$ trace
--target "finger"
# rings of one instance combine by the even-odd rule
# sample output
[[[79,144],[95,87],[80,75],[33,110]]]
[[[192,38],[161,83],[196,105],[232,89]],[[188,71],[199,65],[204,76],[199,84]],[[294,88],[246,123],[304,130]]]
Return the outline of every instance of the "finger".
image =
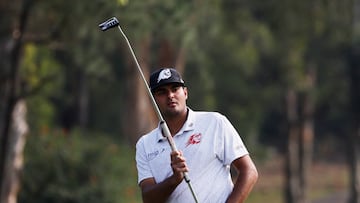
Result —
[[[173,151],[171,154],[171,160],[174,161],[180,159],[181,159],[182,156],[180,152],[178,151]]]
[[[185,166],[181,166],[183,167],[174,167],[173,170],[174,174],[177,174],[182,175],[182,173],[187,172],[189,171],[187,167]]]
[[[178,156],[182,156],[182,155],[181,151],[172,151],[171,154],[171,156],[175,156],[174,157]]]
[[[172,160],[171,159],[171,164],[175,166],[182,166],[186,165],[186,163],[184,159],[180,158],[176,158]]]

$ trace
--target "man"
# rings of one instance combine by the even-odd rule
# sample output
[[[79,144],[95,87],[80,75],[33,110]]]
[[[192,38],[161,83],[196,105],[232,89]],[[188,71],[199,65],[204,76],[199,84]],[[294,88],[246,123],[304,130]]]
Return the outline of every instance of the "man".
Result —
[[[188,186],[184,179],[184,172],[188,172],[193,188],[199,203],[234,203],[244,202],[259,177],[255,166],[251,159],[247,150],[238,134],[226,117],[218,113],[194,111],[187,107],[186,101],[188,97],[188,91],[180,75],[174,68],[163,68],[152,73],[150,77],[150,88],[157,104],[176,144],[178,151],[172,152],[167,140],[163,135],[160,126],[149,133],[141,137],[136,145],[136,158],[138,174],[138,182],[141,189],[144,203],[159,203],[163,202],[190,203],[195,201]],[[230,172],[230,164],[239,171],[234,185]]]

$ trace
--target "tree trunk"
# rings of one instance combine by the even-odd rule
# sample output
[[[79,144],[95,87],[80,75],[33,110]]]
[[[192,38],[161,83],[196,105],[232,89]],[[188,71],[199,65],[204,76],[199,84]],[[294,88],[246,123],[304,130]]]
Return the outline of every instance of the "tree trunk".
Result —
[[[175,65],[180,74],[182,74],[183,75],[185,71],[186,59],[186,51],[184,47],[181,47],[178,52],[176,60]]]
[[[286,152],[285,178],[286,176],[285,198],[287,203],[297,203],[299,198],[299,190],[300,192],[299,183],[299,148],[298,141],[300,136],[299,133],[299,123],[298,119],[299,119],[297,107],[297,95],[293,89],[289,89],[286,96],[287,109],[288,129],[288,138]]]
[[[314,135],[314,123],[313,125],[314,105],[313,90],[315,82],[316,73],[314,68],[310,63],[309,67],[309,71],[307,73],[305,84],[306,88],[305,92],[303,96],[302,105],[302,117],[300,143],[300,149],[299,156],[300,154],[299,162],[300,160],[299,166],[299,170],[300,174],[299,178],[300,190],[300,202],[305,203],[309,203],[308,196],[308,179],[310,171],[312,160],[313,149]]]
[[[13,138],[11,133],[12,133],[13,120],[14,110],[21,107],[17,106],[21,94],[19,88],[19,80],[18,76],[20,56],[23,44],[22,45],[22,41],[25,29],[27,24],[27,20],[30,12],[33,1],[29,0],[24,0],[22,4],[17,25],[13,31],[13,37],[9,43],[9,44],[13,45],[8,49],[9,57],[3,60],[9,60],[8,65],[9,74],[6,78],[5,85],[6,86],[4,102],[5,103],[4,110],[5,108],[4,118],[0,119],[4,121],[4,123],[2,127],[2,131],[0,137],[0,176],[0,200],[6,200],[9,198],[5,195],[9,195],[6,191],[13,191],[12,188],[7,188],[7,183],[3,182],[8,178],[8,171],[9,163],[13,163],[13,160],[8,160],[16,156],[9,154],[15,148],[10,144],[19,144],[15,141],[21,138]],[[19,150],[17,152],[21,153],[23,151]]]
[[[81,131],[84,133],[86,132],[88,120],[88,113],[89,93],[88,89],[87,78],[86,73],[82,70],[80,70],[79,77],[79,83],[77,96],[78,114],[78,120]]]
[[[24,100],[19,100],[16,104],[12,116],[12,122],[11,128],[9,133],[9,137],[4,165],[3,176],[1,188],[0,203],[17,203],[17,194],[20,188],[20,175],[22,170],[23,164],[23,152],[26,140],[26,135],[28,131],[28,126],[26,120],[26,104]]]
[[[349,188],[350,192],[349,199],[348,203],[359,203],[360,201],[360,184],[360,153],[360,149],[359,140],[360,134],[360,130],[359,126],[356,130],[353,126],[353,130],[352,130],[350,135],[349,136],[349,146],[348,150],[349,156],[348,154],[349,164],[350,183]]]
[[[353,62],[349,65],[350,91],[350,107],[349,112],[351,120],[351,129],[348,138],[348,153],[350,181],[350,188],[349,203],[360,203],[360,105],[360,95],[359,91],[360,87],[360,64],[358,60],[360,56],[360,50],[353,49],[350,60]]]
[[[349,161],[350,187],[349,203],[360,203],[360,105],[360,63],[359,59],[360,55],[360,29],[360,0],[354,0],[352,40],[350,52],[349,61],[349,71],[350,89],[349,93],[350,103],[350,109],[349,109],[351,121],[351,130],[349,135],[348,152]]]
[[[160,66],[156,68],[165,67],[169,67],[176,68],[177,71],[181,74],[183,74],[185,70],[186,56],[186,51],[184,46],[178,49],[174,46],[167,41],[169,40],[163,39],[162,39],[160,43],[158,66]]]
[[[349,72],[350,86],[349,96],[350,100],[350,105],[349,112],[351,120],[350,132],[348,136],[348,154],[350,181],[350,188],[349,203],[360,203],[360,105],[360,95],[359,91],[360,85],[360,62],[358,61],[360,56],[360,49],[356,47],[353,47],[352,52],[350,58]]]
[[[126,78],[127,82],[126,90],[126,104],[124,118],[126,120],[124,128],[125,135],[132,144],[135,144],[139,137],[155,127],[158,121],[155,112],[141,78],[134,63],[132,58],[129,58],[129,61],[127,69],[128,77]],[[155,69],[163,67],[174,67],[182,74],[185,68],[185,51],[183,48],[178,50],[173,47],[167,39],[161,39],[157,56],[158,58]],[[151,41],[149,37],[139,44],[138,49],[140,51],[137,58],[148,83],[150,72],[154,69],[150,67],[150,49]]]
[[[125,94],[125,105],[123,117],[125,125],[123,127],[124,133],[127,139],[130,143],[134,145],[137,141],[139,137],[146,133],[152,128],[156,126],[157,120],[148,94],[144,83],[138,71],[135,63],[132,57],[129,52],[126,74],[127,73],[126,81]],[[148,80],[149,74],[149,66],[150,44],[151,40],[148,38],[139,43],[137,47],[139,51],[137,57],[139,64],[146,79]],[[134,49],[135,55],[136,53]]]

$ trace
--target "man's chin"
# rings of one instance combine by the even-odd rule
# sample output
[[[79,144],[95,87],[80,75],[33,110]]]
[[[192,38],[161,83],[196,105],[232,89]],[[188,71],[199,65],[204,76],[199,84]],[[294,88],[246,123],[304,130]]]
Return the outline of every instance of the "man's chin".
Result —
[[[182,114],[181,113],[179,110],[178,110],[174,108],[173,109],[169,109],[165,112],[165,116],[170,117],[176,117]]]

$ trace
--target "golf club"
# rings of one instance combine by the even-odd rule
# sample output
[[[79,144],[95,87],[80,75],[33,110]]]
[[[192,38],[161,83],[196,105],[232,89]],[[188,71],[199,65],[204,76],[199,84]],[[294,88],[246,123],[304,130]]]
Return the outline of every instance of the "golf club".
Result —
[[[164,119],[154,98],[149,87],[145,77],[139,64],[132,47],[128,39],[122,30],[116,17],[113,17],[98,25],[102,31],[105,31],[111,28],[113,28],[117,26],[122,35],[125,39],[130,50],[133,58],[136,64],[137,68],[146,87],[146,89],[159,120],[160,120],[160,125],[165,136],[170,146],[172,151],[177,151],[177,148],[174,142],[169,129]],[[198,201],[195,193],[190,182],[190,179],[187,172],[184,172],[184,178],[189,188],[196,203],[198,203]]]

